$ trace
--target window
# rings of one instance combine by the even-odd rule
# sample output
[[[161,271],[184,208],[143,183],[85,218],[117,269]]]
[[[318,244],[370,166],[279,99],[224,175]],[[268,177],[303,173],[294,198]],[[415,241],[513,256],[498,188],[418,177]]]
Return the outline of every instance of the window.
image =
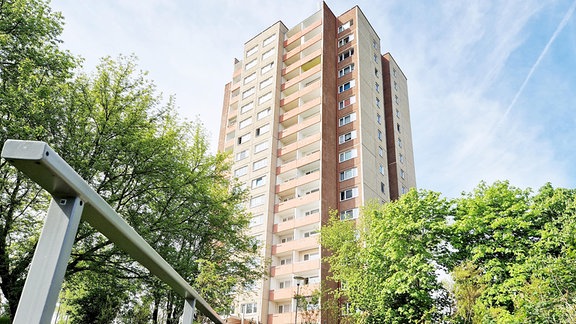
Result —
[[[404,163],[404,157],[402,153],[399,153],[399,159],[401,163]]]
[[[255,88],[253,87],[247,90],[242,93],[242,99],[244,99],[254,94],[255,90]]]
[[[278,305],[278,313],[287,313],[291,312],[291,308],[290,304],[281,304],[283,305]]]
[[[258,46],[255,46],[253,47],[249,50],[246,52],[246,57],[248,57],[254,54],[258,51]]]
[[[396,94],[395,96],[395,103],[398,104],[399,104],[399,98]]]
[[[254,153],[258,153],[265,150],[269,147],[269,143],[270,142],[266,141],[255,145],[254,149]]]
[[[267,124],[262,126],[258,128],[257,128],[255,132],[256,136],[259,136],[268,132],[270,128],[270,124]]]
[[[400,113],[399,109],[396,109],[396,116],[399,118],[400,117]]]
[[[380,107],[380,99],[378,98],[377,97],[375,103],[376,101],[376,105],[379,109]]]
[[[247,134],[246,134],[242,136],[238,137],[238,144],[241,144],[245,143],[251,139],[251,134],[249,133]]]
[[[274,54],[274,50],[276,49],[273,48],[267,51],[262,54],[262,60],[263,60],[273,55]]]
[[[403,179],[405,179],[405,171],[402,169],[400,169],[400,177]]]
[[[377,41],[373,39],[373,48],[376,49],[377,49],[378,43],[377,45]]]
[[[340,181],[344,181],[352,178],[356,176],[357,176],[357,168],[353,168],[340,172]]]
[[[356,115],[357,114],[353,113],[339,119],[339,126],[343,126],[347,124],[351,123],[351,122],[356,120]]]
[[[234,171],[234,175],[235,177],[239,177],[244,175],[248,173],[247,172],[248,167],[247,166],[243,166],[245,167],[242,167]]]
[[[358,208],[355,208],[351,209],[340,212],[340,219],[343,220],[354,219],[358,218],[359,214],[359,210]]]
[[[291,235],[286,236],[280,237],[280,241],[281,243],[285,243],[289,242],[293,240],[293,236]]]
[[[241,129],[248,126],[252,123],[252,118],[248,118],[244,120],[239,123],[239,129]]]
[[[377,69],[375,69],[375,77],[379,78],[379,70]]]
[[[400,133],[401,132],[401,128],[399,123],[398,122],[396,126],[398,127],[396,127],[398,132]]]
[[[379,140],[382,141],[382,131],[378,129],[377,131],[377,135]]]
[[[257,188],[263,186],[266,182],[266,176],[261,176],[257,178],[252,180],[252,189]]]
[[[264,195],[259,195],[261,196],[252,197],[250,201],[250,206],[251,208],[263,205],[264,203]]]
[[[340,201],[351,199],[358,196],[358,189],[356,188],[349,188],[351,189],[347,189],[340,192]]]
[[[307,231],[303,233],[303,237],[306,238],[320,234],[318,233],[320,232],[316,229],[308,231]]]
[[[378,61],[378,55],[376,54],[373,55],[374,61],[375,62],[377,63]]]
[[[339,33],[349,28],[350,28],[351,24],[352,24],[352,20],[349,21],[343,24],[338,27],[338,33]]]
[[[339,162],[343,162],[351,159],[356,157],[357,155],[357,151],[356,149],[353,149],[339,153]]]
[[[261,68],[261,74],[263,74],[271,70],[273,66],[274,63],[272,62],[268,64]]]
[[[397,90],[398,90],[398,86],[396,81],[394,81],[394,89]]]
[[[316,209],[309,210],[304,213],[304,216],[307,216],[312,215],[318,213],[319,213],[319,209],[318,208],[314,208]]]
[[[340,110],[350,105],[355,103],[355,96],[352,96],[348,98],[339,102],[339,110]]]
[[[264,110],[263,110],[259,112],[258,112],[257,116],[257,120],[263,119],[264,118],[271,114],[271,110],[272,109],[268,108]]]
[[[260,81],[259,89],[262,89],[272,84],[272,77],[270,77],[265,80],[261,82]]]
[[[380,184],[380,188],[382,193],[385,193],[385,185],[382,181]]]
[[[272,97],[272,93],[270,92],[258,98],[258,104],[261,104],[271,99]]]
[[[408,192],[408,189],[404,186],[402,186],[401,189],[401,193],[404,194]]]
[[[381,124],[381,115],[377,113],[377,117],[376,120],[377,118],[377,123],[380,124]]]
[[[338,41],[338,47],[340,47],[348,43],[354,39],[354,34],[350,34],[342,38]]]
[[[256,216],[255,216],[251,218],[250,222],[249,227],[258,226],[256,225],[261,225],[263,222],[263,215],[261,214]]]
[[[356,138],[356,131],[352,131],[345,134],[340,135],[339,138],[339,144],[341,144],[349,141]]]
[[[395,78],[397,74],[397,70],[394,68],[393,69],[393,75]]]
[[[383,157],[383,148],[380,146],[379,145],[378,152],[379,156],[382,157]]]
[[[241,310],[242,314],[250,314],[257,313],[257,303],[253,302],[255,303],[251,303],[243,304],[241,306]]]
[[[281,259],[280,260],[280,265],[287,265],[292,263],[292,258],[290,257],[286,257]]]
[[[376,93],[377,91],[379,94],[380,86],[376,81],[375,86]]]
[[[263,46],[266,46],[272,43],[276,38],[276,34],[274,34],[267,38],[263,41]]]
[[[402,142],[400,138],[398,138],[398,145],[401,149],[402,147]]]
[[[339,70],[339,77],[341,77],[352,72],[354,69],[354,64],[350,64],[343,68],[344,69]]]
[[[236,161],[239,161],[247,157],[248,155],[248,150],[244,150],[239,152],[236,154]]]
[[[253,73],[251,74],[245,78],[244,79],[243,83],[246,84],[254,80],[255,80],[256,76],[256,73]]]
[[[338,62],[340,62],[346,59],[354,54],[354,48],[350,48],[349,50],[343,52],[338,55]]]
[[[379,167],[379,172],[383,175],[385,174],[385,170],[383,165],[380,164]]]
[[[279,284],[279,289],[287,288],[291,287],[291,280],[284,280],[286,281],[281,281]]]
[[[252,102],[246,104],[241,107],[240,112],[242,114],[250,110],[254,107],[254,103]]]
[[[252,68],[256,65],[257,61],[256,59],[255,59],[251,61],[245,65],[245,70],[248,70]]]
[[[267,166],[267,158],[266,158],[253,162],[252,169],[254,171],[262,168],[266,166]]]
[[[338,93],[341,93],[355,86],[355,80],[351,80],[339,86],[338,91]]]
[[[306,261],[319,259],[319,253],[317,252],[313,252],[315,253],[307,253],[303,255],[303,261]]]

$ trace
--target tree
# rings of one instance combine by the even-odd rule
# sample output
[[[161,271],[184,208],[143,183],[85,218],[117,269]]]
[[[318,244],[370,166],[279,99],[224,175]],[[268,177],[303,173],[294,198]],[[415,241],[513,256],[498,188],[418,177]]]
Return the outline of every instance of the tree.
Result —
[[[321,233],[321,242],[332,254],[325,258],[332,270],[334,280],[341,282],[342,289],[337,297],[344,298],[349,304],[349,309],[360,310],[351,314],[370,323],[389,322],[428,322],[437,321],[443,317],[444,301],[437,296],[445,296],[444,289],[436,277],[436,271],[442,269],[447,249],[445,242],[446,218],[450,213],[451,207],[449,201],[440,198],[438,193],[412,190],[396,201],[381,205],[371,203],[364,207],[357,228],[353,222],[343,222],[334,216]]]
[[[227,303],[235,287],[246,285],[263,273],[255,262],[255,241],[243,233],[248,225],[248,216],[240,206],[245,196],[236,184],[228,180],[229,165],[224,154],[211,154],[202,128],[199,123],[181,122],[174,110],[174,100],[163,101],[144,72],[139,71],[133,57],[121,57],[116,61],[105,57],[94,75],[72,74],[79,61],[58,48],[62,24],[61,15],[51,12],[46,0],[7,0],[0,3],[0,115],[0,139],[2,143],[8,138],[46,141],[121,215],[170,263],[193,285],[203,269],[199,264],[210,263],[212,275],[227,276],[233,279],[211,284],[220,289],[221,294],[212,294],[208,301]],[[127,287],[126,293],[115,289],[108,290],[107,300],[123,300],[109,305],[126,304],[126,300],[136,297],[148,300],[155,320],[160,307],[172,322],[181,314],[182,304],[180,299],[150,277],[147,271],[133,262],[85,223],[81,223],[67,273],[65,288],[68,292],[81,292],[82,298],[68,299],[69,303],[79,305],[103,300],[102,287]],[[3,160],[0,166],[0,215],[0,286],[7,303],[7,315],[12,316],[15,311],[50,197]],[[106,308],[107,318],[131,311],[114,306]],[[92,281],[95,285],[79,284]]]
[[[7,138],[24,139],[37,139],[52,140],[54,135],[51,131],[51,127],[58,122],[61,94],[66,80],[70,77],[77,62],[70,54],[58,48],[58,38],[62,30],[62,17],[57,13],[51,12],[47,2],[43,0],[6,0],[0,2],[0,130],[0,142],[4,143]],[[43,214],[47,207],[48,198],[39,187],[34,185],[24,176],[8,166],[6,161],[0,161],[0,287],[7,302],[5,313],[11,317],[15,312],[22,289],[26,274],[38,236]]]
[[[576,226],[575,190],[555,189],[548,184],[541,188],[537,195],[533,195],[530,189],[524,190],[511,186],[508,182],[497,182],[490,186],[482,183],[471,193],[458,200],[451,238],[452,245],[457,250],[454,254],[454,261],[462,265],[454,269],[455,293],[458,310],[456,316],[467,323],[492,321],[501,322],[570,322],[574,320],[574,308],[576,297],[576,263],[574,259]]]

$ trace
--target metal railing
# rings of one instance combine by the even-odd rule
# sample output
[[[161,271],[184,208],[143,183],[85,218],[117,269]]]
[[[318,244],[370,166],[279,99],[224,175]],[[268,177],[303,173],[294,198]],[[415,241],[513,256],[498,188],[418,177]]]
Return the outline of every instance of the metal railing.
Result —
[[[84,219],[93,227],[146,268],[154,275],[168,285],[185,300],[183,316],[183,323],[190,324],[194,321],[195,308],[215,323],[225,323],[202,297],[125,221],[121,218],[103,198],[95,191],[54,151],[45,142],[33,141],[7,140],[4,144],[1,156],[51,194],[52,198],[44,226],[37,245],[14,319],[14,323],[50,323],[59,295],[80,219]]]

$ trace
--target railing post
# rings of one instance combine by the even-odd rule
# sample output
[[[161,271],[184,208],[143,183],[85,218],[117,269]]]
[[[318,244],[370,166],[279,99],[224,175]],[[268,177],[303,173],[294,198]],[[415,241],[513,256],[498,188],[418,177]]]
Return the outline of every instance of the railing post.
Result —
[[[184,309],[183,316],[183,324],[192,324],[194,320],[195,310],[195,304],[196,300],[194,298],[190,299],[185,299]]]
[[[14,323],[18,324],[39,323],[50,323],[61,287],[84,206],[83,202],[77,197],[71,198],[53,197],[47,214],[45,223],[36,248],[14,319]]]

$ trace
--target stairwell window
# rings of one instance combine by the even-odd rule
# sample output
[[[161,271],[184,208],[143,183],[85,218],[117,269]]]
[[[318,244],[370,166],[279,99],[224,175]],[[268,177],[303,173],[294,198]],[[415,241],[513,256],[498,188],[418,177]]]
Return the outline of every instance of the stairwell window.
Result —
[[[351,80],[339,86],[338,91],[338,93],[341,93],[345,91],[350,89],[355,86],[355,80]]]
[[[354,34],[350,34],[342,38],[338,41],[338,47],[340,47],[348,43],[354,39]]]
[[[342,144],[356,138],[356,131],[352,131],[345,134],[340,135],[339,138],[339,144]]]
[[[352,114],[347,115],[339,119],[339,126],[343,126],[352,122],[356,120],[356,113],[352,113]]]
[[[339,110],[343,109],[356,102],[355,97],[356,96],[352,96],[348,98],[339,102],[339,107],[338,105]]]
[[[354,69],[354,64],[350,64],[343,68],[344,69],[339,70],[339,77],[341,77],[352,72]]]
[[[339,153],[339,162],[343,162],[351,159],[357,157],[357,151],[356,149],[352,149],[350,150],[349,150]]]
[[[242,314],[250,314],[257,313],[257,303],[249,303],[245,304],[242,304],[241,306],[241,310]]]
[[[354,54],[354,48],[350,48],[350,49],[343,52],[338,55],[338,62],[340,62],[350,57]]]
[[[340,33],[347,29],[349,29],[352,24],[352,20],[349,21],[343,24],[338,27],[338,33]]]
[[[352,188],[344,190],[340,192],[340,201],[343,201],[348,200],[354,198],[358,196],[358,188],[354,187],[356,188]]]
[[[340,181],[344,181],[352,178],[356,176],[357,176],[357,168],[353,168],[340,172]]]

